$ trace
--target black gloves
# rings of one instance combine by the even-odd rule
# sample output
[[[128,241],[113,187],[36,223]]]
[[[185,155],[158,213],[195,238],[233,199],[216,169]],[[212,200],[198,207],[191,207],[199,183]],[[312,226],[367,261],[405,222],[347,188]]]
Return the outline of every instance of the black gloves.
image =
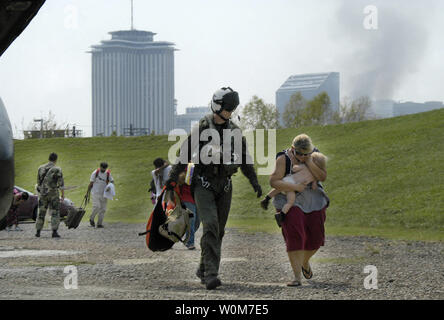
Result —
[[[262,193],[262,190],[260,185],[258,184],[254,184],[253,186],[254,190],[257,194],[257,198],[261,197]]]
[[[249,181],[250,183],[253,187],[255,192],[257,193],[257,197],[259,197],[262,195],[262,191],[261,187],[258,182],[257,176],[255,171],[253,165],[241,165],[241,170],[242,172]]]

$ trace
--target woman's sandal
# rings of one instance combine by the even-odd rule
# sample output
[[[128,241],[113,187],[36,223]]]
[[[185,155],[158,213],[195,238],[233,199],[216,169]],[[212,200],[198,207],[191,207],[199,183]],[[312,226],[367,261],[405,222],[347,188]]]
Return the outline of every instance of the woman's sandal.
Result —
[[[286,286],[293,287],[301,286],[301,282],[300,281],[295,279],[295,280],[292,281],[286,284],[288,285]]]
[[[302,267],[302,271],[303,275],[306,279],[311,279],[313,277],[313,273],[311,269],[311,267],[309,267],[309,270],[307,270]]]

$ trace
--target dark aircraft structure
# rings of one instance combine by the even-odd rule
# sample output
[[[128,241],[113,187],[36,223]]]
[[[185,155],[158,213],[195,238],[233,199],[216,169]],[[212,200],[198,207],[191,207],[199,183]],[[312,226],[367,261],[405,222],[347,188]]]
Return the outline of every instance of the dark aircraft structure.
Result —
[[[12,130],[6,110],[1,99],[0,100],[0,220],[4,217],[10,207],[12,201],[14,181],[14,156],[13,149]]]
[[[21,1],[17,0],[0,0],[0,58],[9,46],[23,31],[37,13],[46,0]],[[6,109],[0,98],[0,220],[6,215],[12,202],[14,181],[14,155],[12,129]]]

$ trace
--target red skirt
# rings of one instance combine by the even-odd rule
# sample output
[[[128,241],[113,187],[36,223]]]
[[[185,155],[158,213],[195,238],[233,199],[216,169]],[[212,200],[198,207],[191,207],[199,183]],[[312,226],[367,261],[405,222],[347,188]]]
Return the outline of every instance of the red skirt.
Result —
[[[282,232],[286,245],[287,252],[298,250],[315,250],[324,245],[325,237],[324,223],[326,219],[326,207],[318,211],[314,211],[310,213],[304,213],[298,206],[293,206],[287,214],[282,224]]]

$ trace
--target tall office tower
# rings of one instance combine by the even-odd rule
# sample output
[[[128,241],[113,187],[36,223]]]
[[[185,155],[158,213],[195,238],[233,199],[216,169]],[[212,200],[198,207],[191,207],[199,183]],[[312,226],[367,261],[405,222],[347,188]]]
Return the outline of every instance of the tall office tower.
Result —
[[[174,43],[162,41],[152,41],[155,33],[133,29],[129,30],[110,32],[112,38],[91,47],[92,59],[92,136],[108,136],[114,133],[118,135],[143,135],[155,132],[155,134],[166,134],[175,127],[174,72]]]
[[[325,91],[330,97],[332,111],[339,111],[340,101],[340,94],[339,89],[340,85],[339,78],[339,72],[331,72],[327,73],[305,74],[290,76],[281,86],[276,92],[276,107],[279,112],[281,125],[283,125],[282,117],[286,107],[292,95],[298,92],[307,100],[310,100],[320,93]]]

